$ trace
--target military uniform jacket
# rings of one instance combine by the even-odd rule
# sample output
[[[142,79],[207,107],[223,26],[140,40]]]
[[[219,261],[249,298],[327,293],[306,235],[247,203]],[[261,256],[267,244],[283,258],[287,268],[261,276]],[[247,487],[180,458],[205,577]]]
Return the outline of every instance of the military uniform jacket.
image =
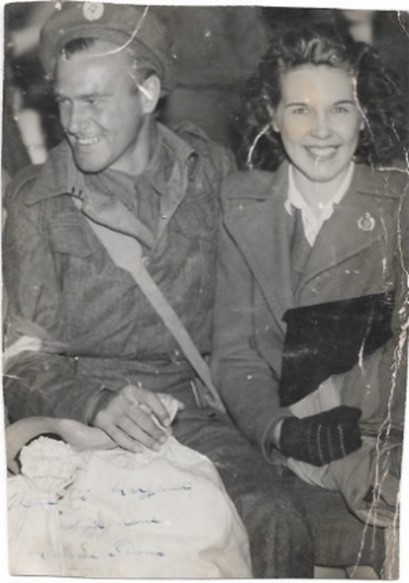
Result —
[[[224,215],[220,238],[215,316],[215,336],[213,370],[222,395],[232,416],[251,440],[264,447],[277,421],[290,412],[280,407],[278,393],[286,328],[283,316],[288,309],[386,292],[395,291],[395,309],[393,315],[394,338],[345,374],[334,376],[333,380],[341,392],[343,403],[363,408],[362,423],[370,431],[376,430],[387,417],[389,403],[393,426],[402,426],[405,382],[404,347],[408,305],[407,278],[409,263],[409,211],[407,174],[396,171],[376,171],[363,165],[356,165],[350,188],[340,203],[334,207],[334,213],[322,226],[295,291],[291,285],[289,216],[284,206],[288,189],[288,166],[284,163],[275,174],[259,171],[232,174],[226,181],[223,193]]]
[[[210,351],[211,310],[213,305],[216,250],[215,237],[219,213],[221,181],[232,168],[232,156],[191,127],[180,128],[179,135],[158,124],[156,150],[146,172],[135,178],[112,170],[84,177],[75,167],[69,147],[65,142],[52,151],[44,167],[27,169],[11,184],[7,197],[7,218],[4,237],[3,264],[8,306],[7,344],[13,344],[22,334],[42,339],[42,351],[21,353],[12,362],[4,381],[5,398],[11,421],[30,415],[47,415],[72,418],[87,422],[102,388],[116,390],[131,382],[138,382],[138,373],[152,373],[152,385],[144,384],[147,389],[165,390],[181,376],[191,378],[194,374],[175,341],[136,284],[132,276],[114,264],[104,247],[75,203],[75,197],[82,198],[97,210],[119,198],[137,217],[145,195],[145,223],[132,234],[142,243],[145,266],[180,318],[201,353],[206,356]],[[104,224],[119,231],[114,211]]]

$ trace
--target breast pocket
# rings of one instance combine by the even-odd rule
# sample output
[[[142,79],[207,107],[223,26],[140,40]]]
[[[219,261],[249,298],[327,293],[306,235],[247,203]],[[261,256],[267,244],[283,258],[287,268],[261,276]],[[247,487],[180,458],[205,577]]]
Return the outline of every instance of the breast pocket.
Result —
[[[73,212],[71,213],[62,215],[55,218],[48,228],[48,234],[51,247],[54,253],[69,255],[80,258],[85,258],[95,253],[95,249],[91,242],[87,228],[89,228],[82,216]]]

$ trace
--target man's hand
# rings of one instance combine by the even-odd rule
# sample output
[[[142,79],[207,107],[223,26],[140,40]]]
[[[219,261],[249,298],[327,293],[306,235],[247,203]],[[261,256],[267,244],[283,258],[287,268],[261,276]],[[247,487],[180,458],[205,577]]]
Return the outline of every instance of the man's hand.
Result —
[[[118,445],[103,431],[95,427],[91,427],[75,420],[63,418],[57,418],[53,420],[55,427],[55,433],[62,437],[65,442],[70,444],[75,450],[103,450],[115,448]]]
[[[284,455],[319,466],[344,457],[361,446],[361,435],[358,422],[361,415],[361,410],[355,407],[339,406],[325,412],[304,418],[288,417],[282,422],[279,446]]]
[[[171,419],[167,410],[158,395],[141,387],[129,384],[115,394],[110,393],[107,399],[100,407],[93,419],[93,425],[103,430],[112,440],[125,449],[135,452],[141,452],[144,446],[157,451],[172,432],[170,427]],[[178,408],[184,406],[178,402]]]

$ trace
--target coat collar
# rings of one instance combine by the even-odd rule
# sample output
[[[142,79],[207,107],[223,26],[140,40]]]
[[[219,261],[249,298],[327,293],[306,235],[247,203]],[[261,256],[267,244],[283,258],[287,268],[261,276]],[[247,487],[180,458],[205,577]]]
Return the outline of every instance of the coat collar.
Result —
[[[306,266],[296,294],[291,289],[289,246],[289,221],[284,205],[286,200],[288,184],[288,165],[284,162],[276,173],[257,172],[239,173],[229,180],[224,198],[225,213],[224,220],[226,227],[243,253],[274,317],[293,307],[303,288],[315,276],[334,267],[353,255],[372,245],[374,241],[385,235],[379,210],[388,204],[387,199],[397,199],[403,194],[388,172],[375,171],[363,165],[356,165],[351,185],[346,195],[334,209],[334,214],[323,226],[318,236]],[[280,320],[279,326],[284,329],[284,324]]]

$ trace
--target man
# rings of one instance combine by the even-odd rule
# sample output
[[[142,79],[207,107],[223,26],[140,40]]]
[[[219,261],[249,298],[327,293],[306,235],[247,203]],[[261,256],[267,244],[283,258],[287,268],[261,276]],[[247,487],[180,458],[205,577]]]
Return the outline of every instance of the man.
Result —
[[[233,166],[229,154],[193,128],[180,128],[179,135],[157,123],[154,114],[158,101],[172,86],[172,60],[165,30],[151,10],[133,6],[69,2],[48,19],[41,34],[40,55],[46,72],[53,78],[62,123],[67,140],[51,152],[45,167],[24,172],[9,188],[4,250],[5,281],[10,299],[8,344],[15,348],[3,387],[10,420],[39,415],[70,418],[101,429],[118,445],[130,451],[141,451],[143,446],[157,450],[171,433],[182,443],[208,456],[217,466],[224,483],[248,531],[251,544],[254,577],[308,577],[312,575],[312,547],[301,509],[296,508],[283,482],[220,411],[210,406],[197,406],[202,399],[195,372],[179,346],[129,272],[116,264],[97,232],[95,223],[109,228],[105,231],[124,235],[122,253],[129,252],[129,240],[140,242],[144,266],[178,315],[201,355],[209,355],[214,281],[215,243],[220,182]],[[171,395],[181,409],[173,426],[157,392]]]

